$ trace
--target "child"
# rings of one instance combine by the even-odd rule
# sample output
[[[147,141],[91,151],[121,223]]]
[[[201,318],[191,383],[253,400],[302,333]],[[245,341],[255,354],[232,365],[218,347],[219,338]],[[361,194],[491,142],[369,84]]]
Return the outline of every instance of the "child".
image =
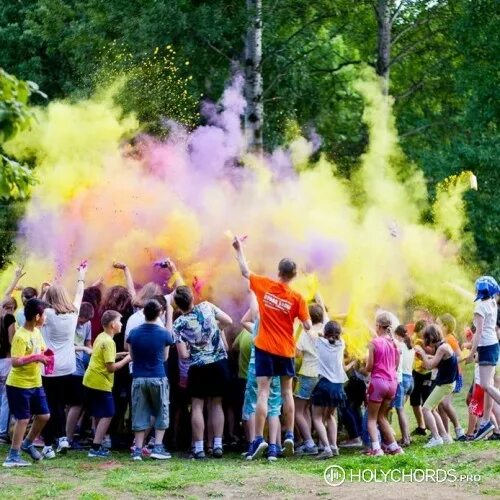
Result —
[[[312,420],[322,446],[324,450],[317,455],[316,459],[326,459],[339,454],[337,444],[337,425],[335,413],[336,408],[344,406],[346,398],[343,385],[348,379],[343,366],[345,345],[340,338],[341,332],[341,326],[335,321],[329,321],[324,328],[323,338],[319,337],[315,343],[318,356],[318,366],[319,380],[312,394]]]
[[[432,435],[431,439],[423,446],[427,448],[438,446],[453,442],[444,427],[441,418],[437,410],[438,405],[442,402],[445,397],[451,395],[455,387],[455,383],[458,375],[458,361],[456,356],[449,344],[444,341],[442,333],[438,325],[430,325],[425,328],[423,335],[425,347],[435,349],[434,356],[427,355],[422,346],[415,346],[416,353],[422,360],[423,364],[426,369],[433,369],[437,368],[436,384],[423,406],[423,410],[425,422]]]
[[[412,406],[417,424],[416,429],[411,433],[414,435],[426,435],[425,424],[422,409],[422,405],[429,395],[431,391],[431,371],[425,368],[421,359],[415,356],[412,374],[414,382],[414,387],[410,397],[410,405]],[[427,324],[425,320],[419,320],[415,323],[413,341],[414,346],[423,346],[423,331]]]
[[[408,419],[404,409],[405,402],[412,392],[414,384],[412,373],[412,369],[414,362],[415,354],[410,337],[404,325],[399,325],[395,331],[395,337],[399,345],[401,357],[402,379],[401,383],[399,383],[395,399],[393,405],[398,415],[398,419],[402,438],[399,444],[403,447],[409,446],[410,442],[410,438],[408,424]]]
[[[85,397],[90,415],[96,419],[96,425],[95,434],[91,448],[88,454],[89,457],[107,458],[111,453],[101,445],[115,411],[112,393],[115,372],[120,369],[131,361],[130,356],[125,353],[119,353],[126,356],[120,361],[115,363],[116,356],[116,346],[113,340],[114,335],[121,331],[121,316],[117,311],[108,310],[103,313],[101,320],[103,331],[95,340],[89,365],[82,380],[85,388]]]
[[[399,352],[392,337],[391,326],[392,322],[389,314],[382,312],[376,316],[376,337],[369,343],[369,352],[366,371],[371,373],[371,378],[368,390],[368,430],[371,440],[372,449],[367,454],[375,457],[385,455],[378,439],[377,426],[378,422],[382,436],[385,442],[387,453],[392,454],[401,454],[405,452],[399,447],[394,438],[394,433],[386,417],[388,409],[396,394],[397,386],[397,377],[396,372],[399,362]]]
[[[474,439],[479,440],[489,435],[494,430],[494,426],[490,419],[495,402],[500,406],[500,391],[494,381],[496,366],[500,356],[500,349],[496,327],[498,311],[496,297],[500,292],[500,288],[494,278],[487,276],[482,276],[476,282],[476,297],[475,301],[479,301],[474,310],[474,324],[476,329],[471,350],[466,362],[473,362],[477,350],[480,376],[480,383],[485,392],[483,415]],[[496,409],[499,417],[498,410],[498,405]]]
[[[23,306],[22,308],[18,309],[15,315],[16,321],[18,326],[20,327],[24,326],[25,318],[24,311],[24,307],[27,301],[33,298],[38,298],[38,292],[36,288],[30,287],[24,287],[21,293],[21,299]]]
[[[46,304],[37,299],[31,299],[25,303],[25,322],[24,327],[17,330],[12,340],[11,353],[12,367],[6,382],[8,399],[10,410],[16,419],[13,434],[11,447],[7,459],[3,462],[3,467],[21,467],[31,465],[20,457],[20,449],[28,453],[34,461],[42,460],[42,454],[33,447],[33,441],[37,438],[49,419],[50,415],[44,390],[42,386],[41,369],[40,363],[46,365],[49,361],[49,357],[44,355],[45,345],[39,329],[44,325]],[[26,438],[22,442],[31,415],[35,415],[31,428]]]
[[[76,426],[81,414],[84,396],[83,379],[88,362],[89,356],[92,352],[91,345],[92,328],[91,323],[95,313],[93,305],[88,302],[82,302],[76,327],[74,341],[76,356],[76,369],[71,378],[72,394],[66,420],[66,438],[71,448],[75,449],[79,449],[78,443],[73,440]]]
[[[318,338],[318,334],[323,330],[324,318],[324,308],[319,304],[311,304],[309,307],[309,312],[313,326],[309,332],[302,332],[297,343],[297,353],[302,355],[302,363],[298,373],[296,389],[294,394],[295,408],[295,422],[303,438],[303,445],[297,448],[296,453],[299,455],[317,455],[318,449],[313,440],[311,434],[311,424],[309,416],[310,409],[310,400],[314,389],[318,381],[318,355],[316,351],[316,342]]]
[[[170,454],[164,447],[163,440],[165,432],[169,425],[169,383],[166,376],[165,361],[168,357],[169,346],[174,343],[171,333],[167,329],[156,324],[157,319],[163,312],[163,308],[157,300],[150,300],[146,302],[143,310],[146,322],[132,330],[127,340],[132,360],[134,361],[133,367],[132,402],[132,425],[135,435],[135,441],[131,459],[138,461],[142,460],[142,450],[146,432],[151,426],[151,420],[154,419],[155,438],[151,458],[160,460],[172,458]],[[167,328],[172,329],[172,306],[167,304]]]
[[[462,358],[462,353],[458,342],[455,336],[456,324],[456,320],[452,315],[447,313],[439,317],[437,323],[441,328],[443,332],[444,340],[449,344],[456,356],[459,362]],[[457,440],[465,434],[460,424],[455,410],[452,404],[451,395],[449,395],[441,402],[438,408],[445,429],[448,435],[448,422],[450,419],[454,427]],[[453,393],[459,393],[463,385],[463,381],[460,364],[458,366],[458,375]]]

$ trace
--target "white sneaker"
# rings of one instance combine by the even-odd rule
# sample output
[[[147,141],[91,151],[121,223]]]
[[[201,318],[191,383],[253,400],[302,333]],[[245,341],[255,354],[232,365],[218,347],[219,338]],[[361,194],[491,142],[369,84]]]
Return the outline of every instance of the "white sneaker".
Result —
[[[54,459],[56,456],[56,454],[52,446],[44,446],[42,450],[42,454],[45,459]]]
[[[444,444],[452,444],[453,442],[453,440],[449,434],[446,434],[440,437],[442,438]]]
[[[70,447],[67,437],[60,437],[58,441],[57,453],[59,453],[66,454],[66,453]]]
[[[427,448],[429,448],[443,445],[444,443],[442,438],[440,437],[436,437],[438,438],[431,437],[429,441],[422,447]]]
[[[465,435],[464,430],[460,427],[458,427],[455,429],[456,439],[459,440]]]

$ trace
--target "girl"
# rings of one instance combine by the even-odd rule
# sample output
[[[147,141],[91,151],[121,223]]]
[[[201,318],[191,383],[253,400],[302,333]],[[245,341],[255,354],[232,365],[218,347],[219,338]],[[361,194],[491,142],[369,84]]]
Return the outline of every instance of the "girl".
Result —
[[[322,446],[324,450],[317,455],[316,459],[326,459],[339,454],[337,444],[337,424],[335,414],[336,408],[344,406],[346,399],[343,385],[348,379],[343,365],[345,345],[340,338],[341,332],[341,326],[333,320],[325,324],[323,336],[318,338],[315,343],[318,356],[318,366],[319,380],[312,394],[312,420]]]
[[[402,381],[398,386],[397,394],[394,402],[394,406],[398,415],[398,419],[402,438],[399,444],[403,447],[409,446],[410,442],[408,419],[404,409],[404,405],[412,391],[414,385],[412,371],[415,355],[411,339],[404,325],[399,325],[395,331],[395,337],[399,344],[402,361]]]
[[[496,401],[497,421],[500,416],[498,410],[500,403],[499,377],[497,377],[497,386],[494,381],[495,369],[499,359],[500,351],[497,332],[496,333],[497,309],[496,295],[500,293],[500,288],[494,278],[487,276],[482,276],[476,282],[476,301],[479,301],[474,310],[474,324],[476,329],[471,350],[466,362],[473,362],[477,350],[478,356],[480,383],[485,392],[484,403],[484,410],[479,427],[473,439],[478,441],[494,431],[494,426],[490,419],[493,407]]]
[[[46,445],[43,449],[42,454],[47,459],[55,458],[53,445],[57,444],[57,451],[64,453],[71,447],[65,433],[65,406],[79,406],[83,405],[82,396],[82,391],[75,387],[75,379],[72,375],[76,368],[76,356],[74,346],[74,337],[77,325],[78,315],[84,292],[84,280],[87,269],[86,264],[82,263],[78,268],[78,275],[76,293],[72,301],[67,291],[62,285],[51,285],[45,293],[44,300],[49,305],[45,311],[46,321],[42,329],[42,335],[46,344],[54,353],[55,363],[53,372],[42,377],[43,384],[51,416],[42,433]]]
[[[397,386],[397,370],[400,355],[392,337],[391,328],[391,317],[386,311],[376,315],[376,337],[370,342],[366,371],[371,373],[371,379],[368,391],[368,430],[371,440],[372,447],[367,454],[373,456],[383,456],[385,451],[382,451],[377,431],[377,421],[389,454],[400,454],[404,452],[394,439],[394,433],[386,417],[390,405],[396,394]]]
[[[428,369],[433,369],[437,368],[436,385],[422,407],[426,426],[430,430],[432,437],[424,447],[428,448],[450,443],[453,441],[444,428],[440,415],[437,409],[439,404],[448,396],[453,392],[458,374],[458,361],[456,356],[449,344],[447,344],[443,338],[442,333],[438,325],[428,325],[424,331],[424,343],[425,347],[435,349],[435,356],[427,355],[421,346],[415,346],[416,353],[422,360],[424,367]]]

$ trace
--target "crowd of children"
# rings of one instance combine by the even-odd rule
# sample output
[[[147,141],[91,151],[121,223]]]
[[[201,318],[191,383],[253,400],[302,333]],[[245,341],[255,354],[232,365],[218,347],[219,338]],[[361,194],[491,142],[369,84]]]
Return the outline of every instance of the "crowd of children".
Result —
[[[255,274],[249,269],[240,238],[232,241],[241,273],[248,284],[248,310],[242,318],[233,318],[209,301],[198,302],[170,259],[160,263],[170,274],[169,293],[151,281],[137,291],[130,270],[124,263],[114,263],[114,268],[123,270],[127,285],[105,288],[100,281],[85,289],[86,261],[78,267],[75,296],[71,298],[63,285],[44,283],[39,291],[32,287],[21,287],[21,308],[13,296],[24,271],[19,268],[0,305],[0,443],[10,444],[4,467],[30,466],[21,451],[35,461],[83,449],[93,458],[107,458],[112,448],[130,447],[132,460],[171,458],[168,449],[189,450],[191,459],[222,458],[225,448],[245,443],[244,459],[253,460],[265,455],[271,462],[282,456],[298,455],[326,459],[336,456],[342,448],[363,448],[367,455],[401,454],[411,443],[411,435],[429,435],[425,448],[454,442],[449,429],[454,428],[456,441],[500,440],[500,393],[498,299],[500,288],[494,279],[485,275],[476,281],[476,307],[463,344],[456,337],[456,320],[448,313],[434,319],[424,308],[414,312],[414,322],[402,325],[392,313],[378,309],[376,315],[366,360],[352,359],[343,339],[341,321],[331,320],[319,293],[310,305],[289,286],[296,274],[296,264],[288,258],[280,261],[276,280]],[[474,380],[467,397],[470,417],[464,432],[453,406],[454,394],[460,393],[463,384],[462,371],[465,363],[475,363]],[[405,407],[408,399],[418,427],[411,433]],[[393,408],[402,439],[396,440],[392,424]],[[338,442],[338,428],[342,428],[347,438]]]

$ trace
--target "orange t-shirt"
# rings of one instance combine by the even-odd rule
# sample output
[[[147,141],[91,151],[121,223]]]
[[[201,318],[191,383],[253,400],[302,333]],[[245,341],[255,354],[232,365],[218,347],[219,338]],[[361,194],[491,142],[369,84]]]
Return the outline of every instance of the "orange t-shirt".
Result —
[[[295,341],[293,327],[296,318],[302,321],[309,320],[309,312],[304,298],[285,284],[273,280],[266,277],[256,275],[252,273],[250,277],[250,288],[255,293],[259,307],[259,330],[255,340],[255,346],[264,351],[277,355],[290,358],[295,357]]]

